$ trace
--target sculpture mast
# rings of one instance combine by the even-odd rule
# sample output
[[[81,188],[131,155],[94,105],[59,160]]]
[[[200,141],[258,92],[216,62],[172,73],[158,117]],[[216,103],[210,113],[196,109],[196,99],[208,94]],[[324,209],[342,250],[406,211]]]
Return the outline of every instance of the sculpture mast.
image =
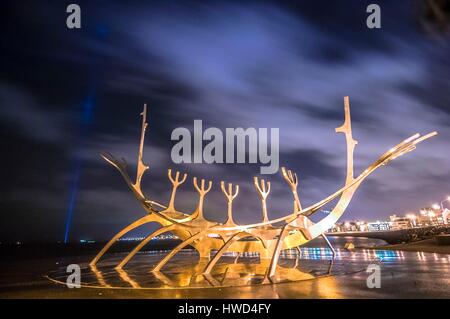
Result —
[[[148,125],[146,121],[147,111],[147,106],[148,105],[144,104],[143,112],[141,113],[142,119],[142,124],[140,142],[139,149],[137,166],[135,183],[133,185],[138,193],[138,194],[142,196],[143,200],[145,197],[142,192],[141,187],[141,183],[142,177],[145,172],[149,167],[143,162],[143,151],[145,136],[145,132]]]
[[[354,180],[353,165],[353,157],[354,149],[358,142],[354,140],[352,135],[351,118],[350,112],[349,97],[345,95],[344,99],[345,119],[343,125],[334,130],[338,133],[344,133],[345,135],[347,146],[347,168],[346,181],[346,185],[350,184]]]

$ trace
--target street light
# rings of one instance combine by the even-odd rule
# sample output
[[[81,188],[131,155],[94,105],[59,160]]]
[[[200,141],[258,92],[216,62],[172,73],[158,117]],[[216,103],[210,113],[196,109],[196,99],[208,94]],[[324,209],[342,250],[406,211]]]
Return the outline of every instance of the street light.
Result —
[[[409,214],[405,216],[410,220],[412,226],[415,227],[416,225],[416,215],[414,214]]]
[[[350,225],[350,223],[349,222],[345,222],[344,224],[346,231],[349,231]]]
[[[428,213],[429,219],[430,219],[430,223],[433,225],[434,223],[433,219],[436,215],[434,211],[430,210]]]
[[[448,197],[440,202],[440,207],[442,211],[444,210],[443,205],[444,202],[450,201],[450,196],[448,196]]]

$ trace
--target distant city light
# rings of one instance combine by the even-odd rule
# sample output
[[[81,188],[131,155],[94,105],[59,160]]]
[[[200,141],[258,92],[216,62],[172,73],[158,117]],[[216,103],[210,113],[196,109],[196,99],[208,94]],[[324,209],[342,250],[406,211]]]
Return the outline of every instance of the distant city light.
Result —
[[[95,241],[94,240],[90,240],[82,239],[78,242],[83,243],[95,243]]]
[[[172,234],[163,234],[150,239],[153,241],[158,240],[177,239],[178,239],[178,237]],[[141,237],[127,237],[118,239],[118,241],[128,242],[129,241],[141,241],[145,239],[145,237]]]

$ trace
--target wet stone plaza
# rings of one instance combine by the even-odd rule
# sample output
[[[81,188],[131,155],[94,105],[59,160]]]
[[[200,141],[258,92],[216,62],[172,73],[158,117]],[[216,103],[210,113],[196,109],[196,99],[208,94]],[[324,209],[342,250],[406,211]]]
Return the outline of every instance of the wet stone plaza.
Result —
[[[91,254],[69,255],[65,257],[41,258],[11,261],[1,260],[0,298],[185,298],[344,298],[450,298],[450,254],[444,254],[382,249],[383,241],[374,239],[342,237],[329,237],[336,250],[335,259],[323,241],[317,240],[307,246],[283,251],[272,284],[266,277],[268,263],[251,253],[236,255],[227,252],[219,261],[209,276],[203,274],[207,261],[200,258],[194,249],[184,249],[178,254],[158,272],[152,272],[153,267],[169,252],[169,247],[161,249],[147,249],[139,253],[121,271],[115,268],[127,253],[123,252],[113,252],[108,254],[94,267],[89,267],[89,261],[93,258]],[[78,264],[81,269],[81,288],[69,289],[66,284],[69,274],[66,267],[71,264]],[[367,272],[368,265],[378,265],[380,269],[380,288],[370,289],[367,285],[367,280],[371,273]],[[349,251],[343,247],[350,241],[358,248]]]
[[[161,289],[188,288],[195,289],[217,287],[238,287],[256,285],[273,284],[267,277],[268,260],[260,260],[256,254],[242,254],[242,258],[236,254],[229,254],[222,258],[222,262],[218,264],[213,273],[207,275],[202,273],[209,261],[205,258],[199,258],[195,250],[185,250],[161,271],[151,272],[152,267],[168,252],[160,251],[148,252],[139,255],[123,269],[115,269],[123,254],[117,254],[96,266],[82,265],[82,286],[88,288],[120,288]],[[369,263],[378,263],[379,259],[375,253],[371,254],[367,251],[356,253],[338,250],[337,257],[333,258],[330,250],[326,248],[301,248],[300,251],[290,250],[282,253],[276,277],[272,279],[274,283],[295,282],[328,276],[341,275],[358,272],[366,269]],[[57,283],[66,284],[67,273],[65,266],[48,274],[49,279]]]
[[[359,249],[352,251],[337,249],[335,259],[327,248],[319,248],[305,247],[298,250],[290,250],[283,252],[277,270],[277,274],[272,283],[266,278],[268,265],[254,256],[234,256],[230,254],[222,258],[214,272],[209,275],[201,274],[207,262],[199,258],[194,250],[185,250],[161,271],[151,272],[152,267],[165,255],[164,251],[142,252],[122,270],[114,269],[123,254],[113,254],[94,267],[90,267],[87,263],[80,264],[82,271],[82,289],[67,289],[66,284],[66,264],[62,263],[44,276],[47,281],[47,290],[50,295],[58,292],[58,296],[89,295],[101,297],[183,298],[375,298],[423,297],[432,298],[450,298],[450,279],[446,275],[450,268],[450,256],[442,254],[385,250]],[[379,265],[381,270],[381,287],[369,289],[366,282],[370,273],[365,271],[370,264]]]

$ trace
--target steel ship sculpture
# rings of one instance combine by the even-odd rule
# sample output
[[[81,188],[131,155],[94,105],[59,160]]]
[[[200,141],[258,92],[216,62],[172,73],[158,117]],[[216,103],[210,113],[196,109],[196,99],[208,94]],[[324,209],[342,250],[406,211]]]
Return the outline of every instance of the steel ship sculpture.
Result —
[[[161,204],[145,195],[141,187],[142,177],[149,168],[143,161],[144,142],[147,125],[146,116],[147,110],[145,104],[142,114],[142,125],[136,175],[134,182],[127,172],[125,160],[118,160],[108,153],[101,156],[119,171],[136,198],[148,214],[120,230],[103,248],[90,263],[91,268],[95,266],[100,259],[116,241],[129,232],[147,223],[158,223],[161,227],[149,234],[115,267],[119,272],[150,240],[164,233],[171,232],[182,241],[161,259],[151,271],[157,274],[179,251],[188,246],[192,246],[207,263],[201,271],[205,276],[209,275],[223,254],[227,252],[241,253],[252,252],[259,254],[259,258],[269,265],[266,274],[266,281],[274,281],[281,251],[285,249],[297,248],[320,236],[324,238],[333,253],[333,248],[327,239],[324,233],[334,225],[343,214],[361,183],[374,171],[394,159],[415,149],[417,144],[437,134],[435,131],[425,135],[415,134],[388,150],[356,177],[354,177],[353,156],[357,141],[353,138],[350,113],[349,98],[344,96],[345,121],[343,125],[337,128],[335,132],[344,134],[347,148],[347,162],[345,185],[329,196],[308,207],[303,207],[298,194],[298,179],[297,174],[283,167],[281,172],[293,196],[293,211],[280,218],[270,220],[267,207],[267,202],[271,189],[270,181],[255,176],[253,182],[260,199],[262,210],[262,221],[253,224],[237,225],[233,218],[233,203],[239,192],[239,186],[221,181],[220,186],[227,203],[227,219],[225,224],[208,220],[204,216],[204,201],[207,194],[211,191],[213,182],[193,177],[193,185],[198,193],[198,202],[195,210],[190,214],[178,211],[175,207],[175,199],[178,188],[187,181],[187,174],[181,174],[168,169],[168,178],[173,188],[167,205]],[[320,211],[323,206],[338,198],[338,202],[326,217],[317,222],[311,221],[311,216]]]

